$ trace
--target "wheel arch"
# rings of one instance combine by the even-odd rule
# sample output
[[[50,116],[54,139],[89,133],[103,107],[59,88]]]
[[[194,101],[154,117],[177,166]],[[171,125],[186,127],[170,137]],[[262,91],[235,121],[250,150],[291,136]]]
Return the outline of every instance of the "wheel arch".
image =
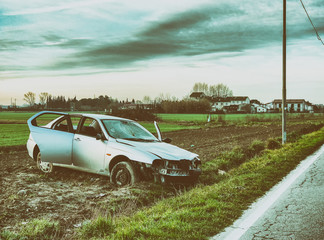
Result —
[[[118,163],[124,161],[131,162],[129,163],[133,162],[127,157],[123,155],[117,155],[119,156],[115,156],[109,163],[109,173],[111,173],[113,167]]]
[[[38,146],[36,144],[33,150],[33,158],[35,162],[37,158],[37,155],[40,151]]]

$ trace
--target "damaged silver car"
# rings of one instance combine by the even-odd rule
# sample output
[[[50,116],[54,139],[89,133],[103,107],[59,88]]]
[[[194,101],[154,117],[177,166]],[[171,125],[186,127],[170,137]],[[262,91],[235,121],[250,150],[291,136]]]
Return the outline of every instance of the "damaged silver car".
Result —
[[[195,182],[198,178],[201,172],[201,162],[198,155],[170,144],[170,139],[162,139],[160,129],[155,121],[155,125],[158,137],[156,137],[137,122],[127,119],[115,117],[107,115],[91,114],[72,114],[60,112],[44,111],[34,115],[27,121],[30,131],[30,135],[27,144],[28,153],[36,162],[39,169],[46,173],[52,172],[55,166],[66,167],[78,170],[109,176],[111,182],[119,186],[129,185],[137,182],[141,179],[153,179],[157,182],[165,183],[178,181],[183,182]]]

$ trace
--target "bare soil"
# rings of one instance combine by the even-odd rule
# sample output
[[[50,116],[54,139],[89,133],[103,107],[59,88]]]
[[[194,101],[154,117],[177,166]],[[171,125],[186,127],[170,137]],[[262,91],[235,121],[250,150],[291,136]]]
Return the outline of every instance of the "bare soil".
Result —
[[[186,149],[199,155],[202,162],[205,162],[215,158],[221,152],[229,150],[236,146],[239,146],[244,148],[249,146],[254,140],[258,140],[265,141],[270,138],[280,137],[282,133],[282,129],[281,126],[275,125],[257,125],[247,126],[234,125],[230,126],[225,126],[214,128],[208,128],[192,130],[185,130],[174,132],[165,133],[162,137],[168,137],[172,139],[172,144],[176,145],[182,148]],[[287,132],[300,131],[310,126],[310,124],[295,124],[287,127]]]
[[[37,169],[35,163],[28,155],[26,151],[0,152],[0,231],[5,230],[15,231],[28,222],[35,218],[45,218],[58,221],[63,228],[65,239],[71,238],[73,233],[85,220],[93,218],[105,211],[110,211],[112,207],[117,207],[113,214],[132,212],[138,205],[126,200],[137,198],[139,192],[148,191],[155,184],[143,182],[134,187],[117,188],[110,184],[107,177],[60,168],[51,174],[44,174]],[[203,162],[213,159],[222,151],[232,149],[235,145],[247,147],[254,139],[265,140],[271,137],[277,137],[281,135],[281,127],[274,125],[258,125],[254,126],[227,126],[212,128],[205,128],[193,130],[184,130],[167,133],[163,136],[171,138],[173,144],[199,154]],[[308,126],[304,124],[298,124],[288,127],[288,132],[300,130]],[[146,204],[150,203],[149,199]]]

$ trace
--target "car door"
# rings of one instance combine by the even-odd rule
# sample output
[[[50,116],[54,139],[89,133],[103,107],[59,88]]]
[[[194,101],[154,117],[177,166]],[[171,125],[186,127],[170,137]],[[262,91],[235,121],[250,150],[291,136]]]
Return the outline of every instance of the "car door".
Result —
[[[65,113],[44,111],[37,114],[30,118],[27,122],[31,135],[38,147],[42,155],[42,162],[48,162],[64,164],[72,164],[72,143],[74,135],[69,115]]]
[[[72,156],[73,160],[72,160],[74,165],[96,171],[97,172],[104,172],[104,162],[107,143],[107,140],[103,139],[96,139],[97,134],[101,134],[103,136],[102,130],[98,121],[92,118],[82,118],[77,131],[73,139],[73,152]]]

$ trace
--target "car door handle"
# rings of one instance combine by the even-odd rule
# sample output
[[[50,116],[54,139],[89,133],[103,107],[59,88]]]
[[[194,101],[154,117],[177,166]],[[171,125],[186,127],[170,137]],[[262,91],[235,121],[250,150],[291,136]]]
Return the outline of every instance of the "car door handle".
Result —
[[[73,140],[77,141],[81,141],[81,139],[80,138],[76,138]]]

